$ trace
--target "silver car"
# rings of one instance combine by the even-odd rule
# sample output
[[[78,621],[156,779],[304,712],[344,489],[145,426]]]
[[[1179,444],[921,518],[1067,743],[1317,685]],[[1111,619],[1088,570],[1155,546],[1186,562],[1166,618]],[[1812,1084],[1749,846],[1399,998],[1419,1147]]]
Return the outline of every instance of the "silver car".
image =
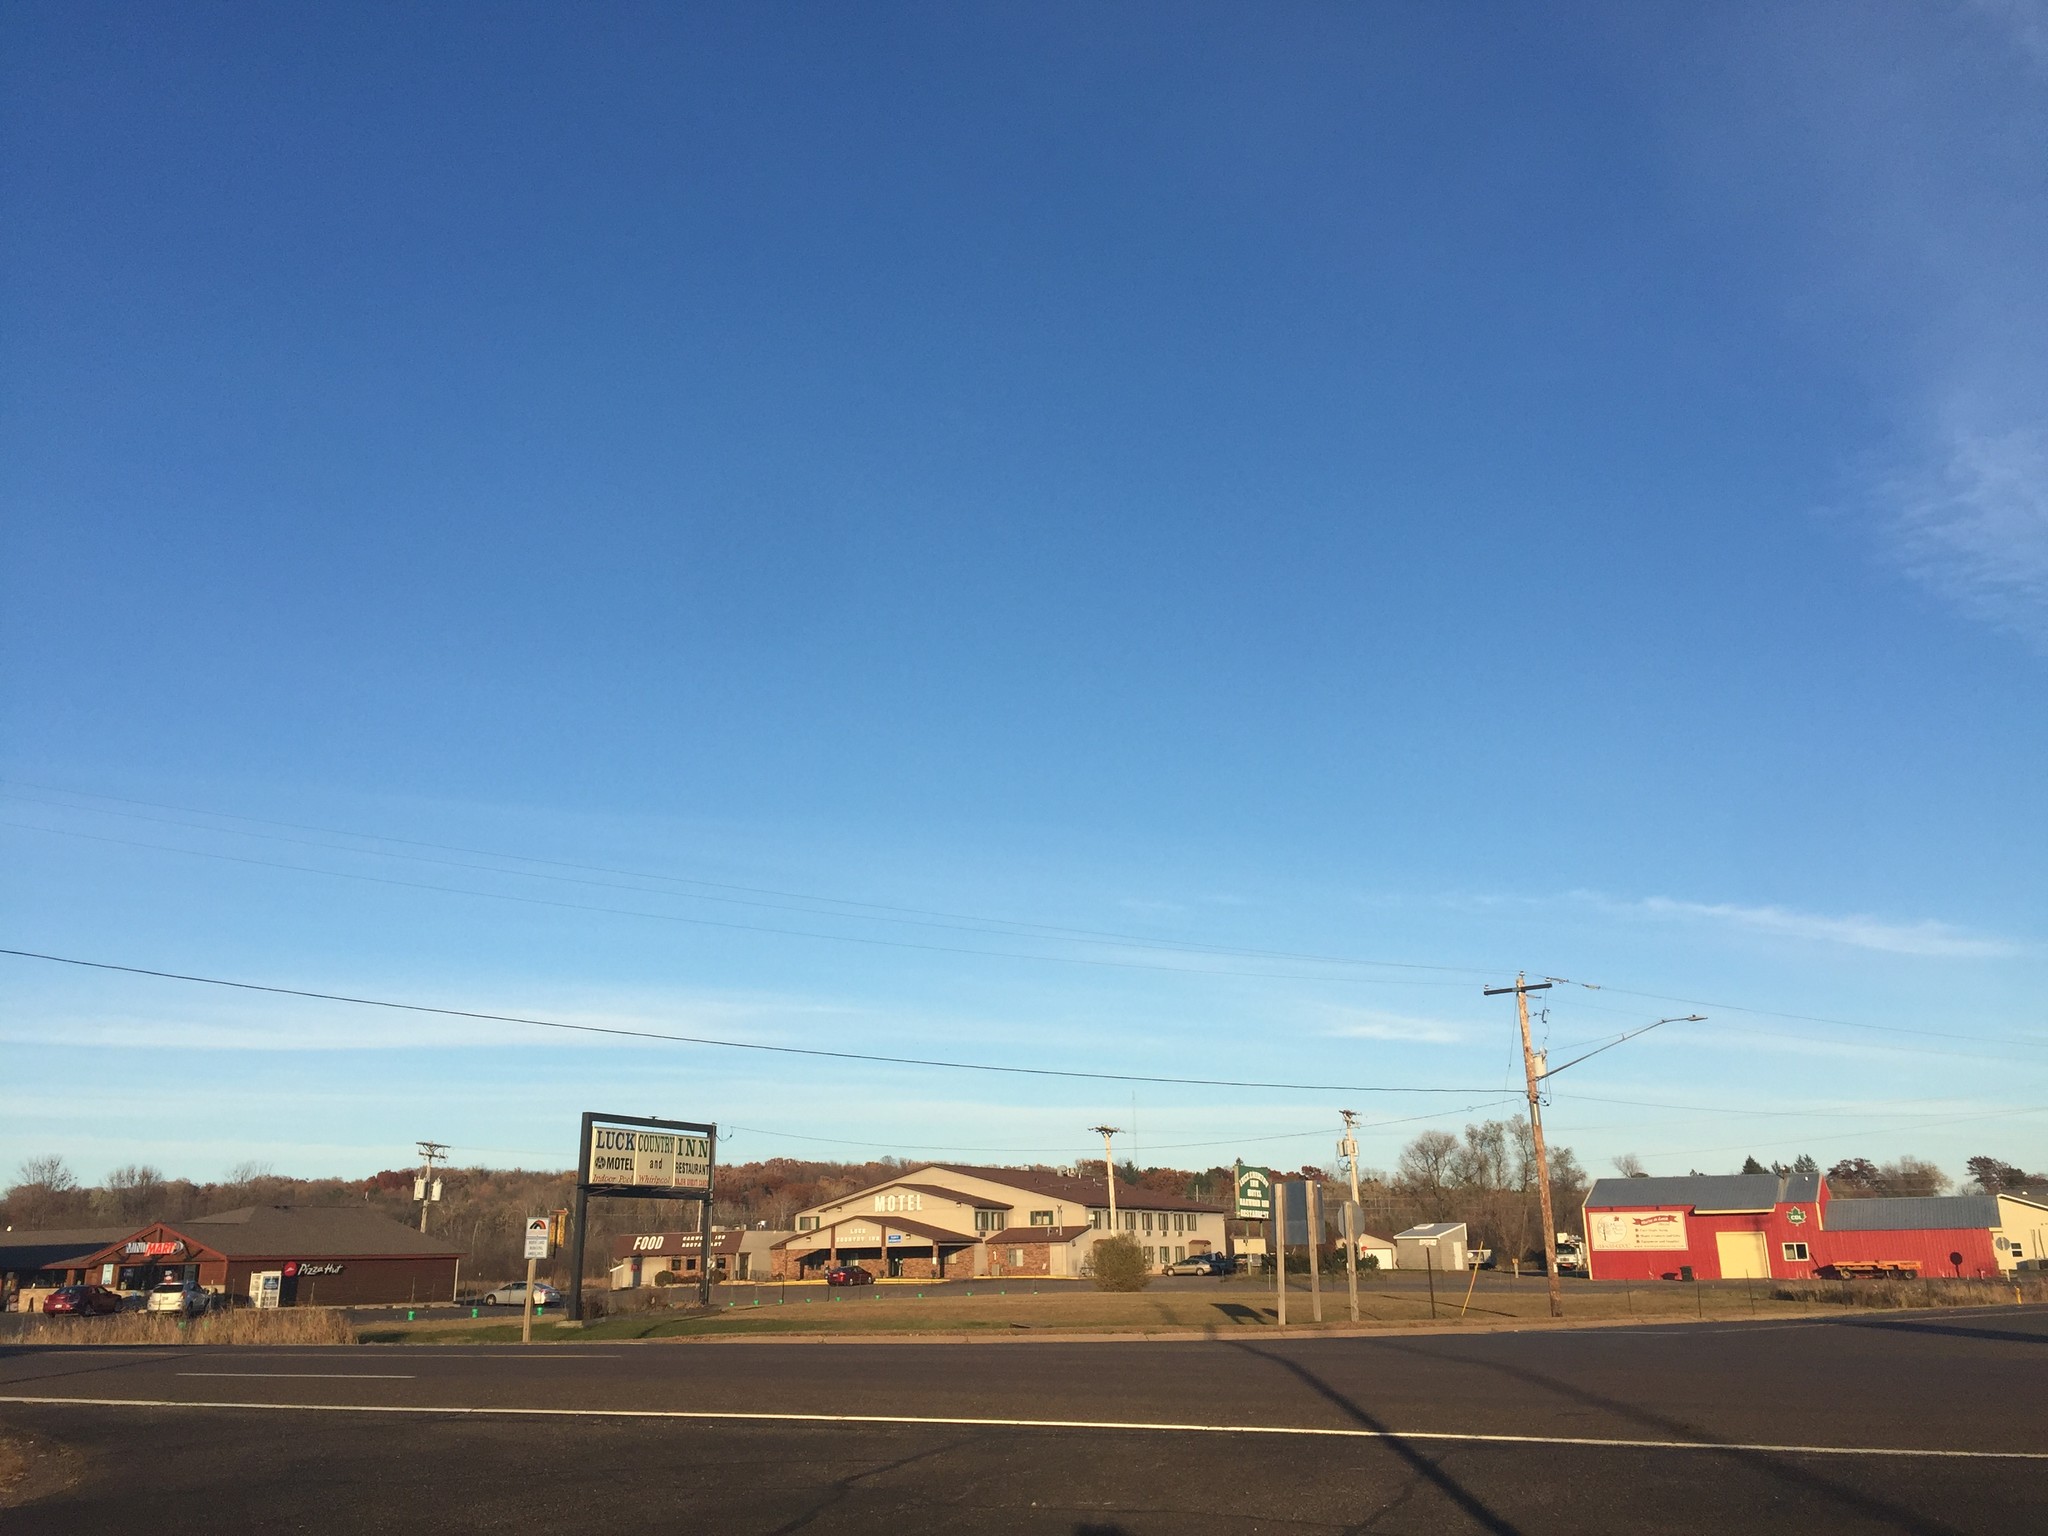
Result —
[[[523,1284],[514,1283],[486,1293],[482,1299],[483,1305],[525,1307],[525,1288]],[[543,1282],[536,1282],[533,1286],[533,1301],[536,1307],[559,1306],[566,1300],[565,1296],[555,1288]]]
[[[179,1281],[166,1281],[154,1287],[146,1294],[145,1308],[148,1313],[174,1313],[182,1315],[197,1315],[208,1311],[212,1299],[209,1293],[199,1286]]]

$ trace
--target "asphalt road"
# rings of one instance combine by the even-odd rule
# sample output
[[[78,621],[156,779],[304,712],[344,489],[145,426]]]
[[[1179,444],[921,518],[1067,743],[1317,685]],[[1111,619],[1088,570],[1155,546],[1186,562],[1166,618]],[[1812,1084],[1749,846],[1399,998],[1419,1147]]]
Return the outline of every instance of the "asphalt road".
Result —
[[[2048,1308],[1944,1315],[1496,1334],[1205,1342],[769,1343],[318,1349],[13,1349],[0,1356],[0,1433],[29,1448],[45,1491],[0,1524],[57,1536],[146,1525],[155,1532],[628,1530],[737,1533],[810,1531],[1251,1532],[2021,1531],[2043,1529],[2048,1496]]]

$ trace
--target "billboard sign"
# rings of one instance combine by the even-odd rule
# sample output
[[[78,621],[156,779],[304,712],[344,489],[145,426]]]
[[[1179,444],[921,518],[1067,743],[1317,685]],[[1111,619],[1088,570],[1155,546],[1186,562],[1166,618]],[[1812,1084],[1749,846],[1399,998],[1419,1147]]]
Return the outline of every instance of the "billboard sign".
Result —
[[[1272,1216],[1272,1182],[1269,1170],[1238,1165],[1236,1169],[1235,1190],[1235,1218],[1242,1220],[1267,1220]]]
[[[1593,1248],[1608,1251],[1683,1251],[1690,1248],[1684,1213],[1675,1211],[1591,1212]]]
[[[593,1114],[584,1115],[579,1181],[590,1191],[607,1194],[662,1195],[707,1198],[711,1189],[716,1129],[711,1125]]]

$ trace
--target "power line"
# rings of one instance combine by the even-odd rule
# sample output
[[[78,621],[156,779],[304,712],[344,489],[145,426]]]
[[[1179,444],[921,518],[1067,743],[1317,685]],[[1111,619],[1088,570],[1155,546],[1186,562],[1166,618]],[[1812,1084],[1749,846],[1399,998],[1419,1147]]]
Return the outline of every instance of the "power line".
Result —
[[[777,1054],[1023,1076],[1181,1086],[1220,1087],[1276,1091],[1483,1095],[1495,1090],[1467,1087],[1397,1087],[1233,1080],[1106,1072],[965,1062],[738,1041],[618,1027],[590,1025],[316,991],[160,970],[2,947],[0,954],[90,969],[353,1005],[490,1022],[504,1022],[571,1032],[682,1043]]]
[[[554,909],[634,917],[671,923],[877,947],[1054,964],[1210,976],[1398,986],[1453,987],[1460,983],[1404,978],[1372,977],[1337,978],[1326,975],[1268,972],[978,949],[857,935],[792,929],[668,913],[573,902],[314,867],[198,849],[183,848],[75,830],[0,820],[2,826],[116,845],[176,853],[210,860],[386,886]]]
[[[1838,1018],[1772,1010],[1752,1006],[1651,993],[1602,985],[1598,989],[1620,995],[1693,1007],[1710,1008],[1799,1022],[1818,1023],[1859,1030],[1960,1040],[2031,1049],[2048,1049],[2048,1040],[1990,1036],[1960,1032],[1932,1030],[1875,1024]]]
[[[1206,953],[1373,968],[1416,970],[1474,976],[1492,974],[1482,969],[1224,945],[1192,940],[1166,940],[1114,931],[1045,924],[1013,919],[900,906],[652,872],[547,859],[534,856],[294,823],[37,785],[23,785],[50,792],[200,816],[399,845],[579,871],[585,874],[604,874],[805,902],[862,909],[856,912],[824,912],[815,907],[786,907],[773,903],[686,892],[671,892],[687,899],[724,902],[823,916],[897,922],[969,932],[996,932],[1002,929],[1025,930],[1008,936],[1053,937],[1075,942],[1123,945],[1173,952]],[[372,848],[359,848],[147,816],[6,791],[8,798],[59,808],[127,818],[203,832],[218,832],[359,855],[392,858],[534,879],[560,880],[603,888],[645,891],[645,887],[433,859]],[[137,844],[161,849],[165,845]]]

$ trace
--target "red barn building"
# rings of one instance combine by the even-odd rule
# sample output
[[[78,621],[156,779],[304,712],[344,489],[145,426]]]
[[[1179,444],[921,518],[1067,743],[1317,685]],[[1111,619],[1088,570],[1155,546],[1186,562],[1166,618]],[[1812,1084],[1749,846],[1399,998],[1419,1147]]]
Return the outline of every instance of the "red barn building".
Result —
[[[1595,1183],[1583,1206],[1590,1276],[1597,1279],[1664,1279],[1799,1278],[1838,1273],[1836,1266],[1873,1264],[1910,1269],[1925,1277],[1995,1278],[2009,1271],[2027,1249],[2002,1229],[2011,1222],[2010,1197],[1980,1195],[1910,1198],[1837,1199],[1820,1174],[1605,1178]]]

